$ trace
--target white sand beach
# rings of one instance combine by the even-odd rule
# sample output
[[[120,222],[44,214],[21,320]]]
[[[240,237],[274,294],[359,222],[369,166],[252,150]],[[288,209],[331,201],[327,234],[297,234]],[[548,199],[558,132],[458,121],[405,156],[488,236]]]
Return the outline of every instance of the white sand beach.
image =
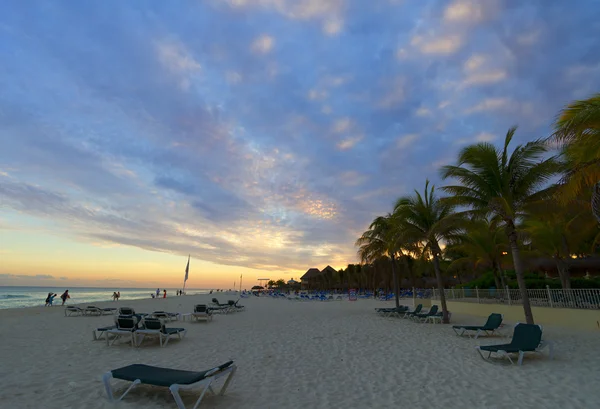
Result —
[[[2,337],[0,345],[0,407],[21,409],[46,407],[77,408],[177,408],[167,388],[138,386],[119,404],[111,404],[106,398],[101,378],[106,371],[134,363],[141,363],[190,370],[204,370],[233,358],[238,370],[225,396],[206,396],[199,408],[462,408],[594,408],[600,405],[600,331],[587,332],[544,326],[544,338],[556,342],[556,357],[528,355],[522,367],[494,365],[483,361],[475,350],[475,345],[505,342],[501,337],[474,339],[457,337],[448,325],[419,324],[400,319],[377,317],[372,308],[393,304],[370,300],[327,302],[299,302],[253,298],[240,300],[248,311],[215,317],[211,323],[175,321],[169,325],[187,327],[187,336],[181,341],[174,339],[162,349],[157,341],[147,340],[137,349],[124,342],[108,347],[104,341],[92,341],[92,329],[112,322],[113,317],[64,317],[62,307],[0,310]],[[165,311],[190,312],[196,303],[208,303],[213,296],[187,296],[107,303],[103,306],[132,306],[139,312]],[[453,316],[454,323],[481,323],[481,317]],[[193,404],[197,396],[194,392],[182,392],[186,404]],[[219,295],[222,302],[231,297]]]

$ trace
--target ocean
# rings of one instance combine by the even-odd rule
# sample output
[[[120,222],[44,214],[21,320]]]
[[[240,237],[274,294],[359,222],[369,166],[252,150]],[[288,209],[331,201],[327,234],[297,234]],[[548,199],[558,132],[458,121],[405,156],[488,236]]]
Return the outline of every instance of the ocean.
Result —
[[[51,287],[0,286],[0,309],[44,306],[46,298],[49,292],[58,294],[54,301],[54,305],[61,305],[62,301],[59,297],[67,288]],[[155,293],[157,289],[141,288],[118,288],[69,287],[69,293],[71,298],[64,305],[86,303],[92,304],[96,302],[111,301],[113,292],[120,291],[120,301],[135,299],[151,298],[151,293]],[[186,289],[186,295],[207,294],[211,290],[197,289]],[[167,297],[171,297],[176,296],[177,289],[171,289],[167,288]],[[162,298],[162,292],[163,288],[160,288]]]

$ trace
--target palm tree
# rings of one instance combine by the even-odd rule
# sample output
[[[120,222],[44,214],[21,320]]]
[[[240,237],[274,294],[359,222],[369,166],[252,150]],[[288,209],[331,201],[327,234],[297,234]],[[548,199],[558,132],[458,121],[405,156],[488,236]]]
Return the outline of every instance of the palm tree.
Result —
[[[456,205],[471,208],[466,213],[481,217],[499,217],[503,222],[508,239],[516,275],[521,295],[526,321],[529,325],[534,323],[533,317],[524,279],[524,269],[520,252],[517,225],[523,214],[524,207],[529,203],[543,196],[540,190],[561,168],[559,163],[554,157],[543,159],[548,147],[541,141],[535,141],[522,145],[518,145],[509,157],[508,148],[516,130],[515,126],[507,132],[502,150],[498,150],[491,143],[479,143],[468,146],[460,151],[457,166],[443,166],[440,173],[444,179],[453,178],[458,181],[458,185],[445,186],[443,190],[454,196],[447,200]]]
[[[466,230],[463,234],[459,235],[456,240],[449,244],[448,249],[455,254],[459,254],[462,256],[453,260],[449,268],[454,269],[468,263],[472,265],[476,268],[482,266],[491,267],[495,282],[496,288],[503,289],[506,285],[501,264],[501,258],[502,252],[508,250],[507,239],[503,231],[499,226],[497,220],[484,219],[470,220],[465,226]]]
[[[565,202],[576,198],[584,188],[593,186],[592,210],[597,220],[600,221],[600,92],[587,99],[573,102],[561,111],[554,125],[556,131],[550,139],[562,146],[562,154],[566,162],[567,170],[560,193],[561,198]]]
[[[587,248],[587,242],[598,232],[590,211],[589,193],[565,204],[554,201],[544,201],[532,204],[524,221],[523,228],[529,239],[535,252],[552,258],[556,264],[562,288],[566,289],[571,288],[569,272],[570,263],[572,254],[585,253],[591,249]]]
[[[387,256],[390,258],[394,283],[395,302],[398,309],[399,305],[399,281],[396,270],[395,261],[395,255],[398,249],[398,232],[391,214],[386,216],[381,216],[376,218],[371,224],[366,232],[356,241],[355,245],[359,247],[358,254],[362,262],[372,262],[381,257]]]
[[[430,187],[427,179],[423,196],[416,189],[414,195],[400,198],[397,202],[394,209],[394,216],[398,221],[404,240],[410,243],[418,243],[422,245],[422,251],[430,256],[433,261],[442,308],[444,324],[449,322],[448,313],[444,290],[444,286],[440,266],[440,258],[442,254],[440,242],[453,238],[461,229],[458,217],[453,211],[455,206],[449,202],[439,200],[435,195],[435,186]]]

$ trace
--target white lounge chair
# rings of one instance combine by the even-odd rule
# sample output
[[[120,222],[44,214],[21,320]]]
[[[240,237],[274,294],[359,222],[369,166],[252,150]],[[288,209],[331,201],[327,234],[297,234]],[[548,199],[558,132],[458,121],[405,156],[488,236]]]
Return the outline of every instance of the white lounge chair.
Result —
[[[100,340],[105,336],[109,336],[105,333],[110,330],[116,329],[117,327],[116,325],[112,325],[110,326],[100,327],[93,330],[93,340]]]
[[[206,306],[208,305],[200,304],[199,305],[195,305],[194,310],[194,311],[191,315],[192,318],[198,320],[203,319],[207,321],[207,322],[212,320],[213,316],[211,310]]]
[[[167,345],[171,336],[176,334],[180,340],[185,336],[186,332],[185,328],[166,328],[164,324],[157,318],[143,318],[143,328],[135,331],[134,336],[136,339],[140,335],[138,343],[137,341],[135,346],[140,346],[145,336],[158,336],[160,345],[162,347]]]
[[[214,393],[211,385],[215,380],[224,376],[228,375],[225,382],[221,388],[219,395],[224,395],[229,384],[237,368],[231,360],[221,365],[206,371],[197,372],[158,367],[140,364],[134,364],[104,373],[103,381],[108,397],[110,401],[115,401],[110,380],[114,378],[132,382],[132,384],[116,401],[121,401],[137,384],[144,384],[164,387],[168,387],[179,409],[186,409],[179,393],[180,389],[186,389],[203,388],[200,396],[193,407],[193,409],[197,408],[208,390]]]
[[[84,309],[84,314],[87,315],[95,315],[97,316],[114,314],[115,313],[117,309],[115,308],[101,308],[94,306],[89,306]]]
[[[67,306],[64,311],[64,313],[66,317],[73,316],[80,316],[84,315],[84,311],[82,308],[74,306]]]
[[[149,315],[151,316],[149,317],[157,318],[166,321],[177,321],[178,319],[179,314],[175,313],[171,313],[163,311],[155,311]]]
[[[130,337],[131,345],[134,346],[136,345],[135,338],[135,333],[138,328],[138,318],[135,316],[118,316],[116,319],[116,328],[105,331],[106,337],[107,345],[113,345],[116,340],[123,336]],[[110,342],[108,334],[114,335],[114,338]]]

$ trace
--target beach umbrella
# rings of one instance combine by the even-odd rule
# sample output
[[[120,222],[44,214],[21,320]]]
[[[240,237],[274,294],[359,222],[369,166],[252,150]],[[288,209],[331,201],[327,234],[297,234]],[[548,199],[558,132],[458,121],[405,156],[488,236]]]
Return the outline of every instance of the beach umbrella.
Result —
[[[261,290],[265,288],[261,286],[260,286],[254,286],[253,285],[252,290]]]

